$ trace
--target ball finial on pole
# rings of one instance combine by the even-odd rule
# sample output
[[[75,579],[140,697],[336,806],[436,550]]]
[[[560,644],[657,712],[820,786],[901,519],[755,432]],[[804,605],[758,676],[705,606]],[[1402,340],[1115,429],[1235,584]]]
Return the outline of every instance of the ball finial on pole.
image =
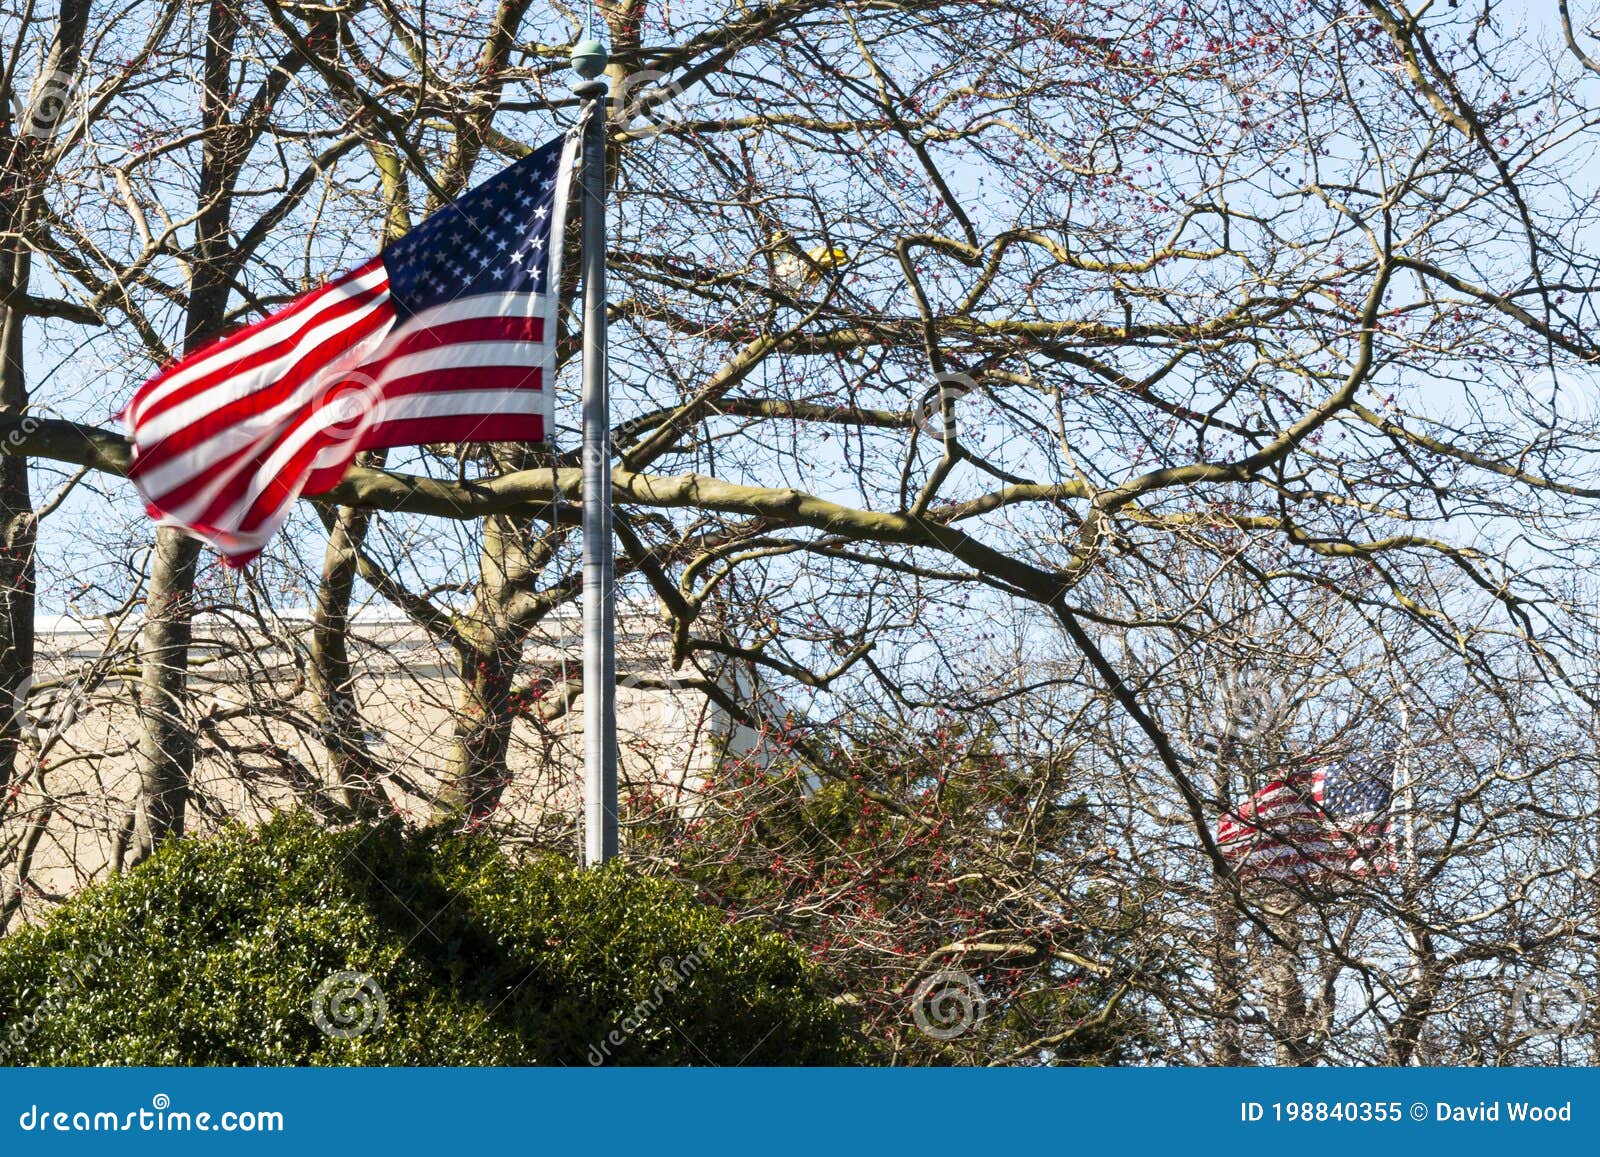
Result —
[[[571,67],[582,77],[587,80],[593,80],[599,77],[607,65],[609,58],[606,47],[599,39],[588,37],[575,44],[570,59]]]

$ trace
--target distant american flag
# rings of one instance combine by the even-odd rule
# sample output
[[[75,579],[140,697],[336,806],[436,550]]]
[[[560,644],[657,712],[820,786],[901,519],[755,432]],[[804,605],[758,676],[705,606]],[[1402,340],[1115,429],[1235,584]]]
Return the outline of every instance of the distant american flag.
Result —
[[[443,208],[372,260],[259,321],[182,359],[140,387],[122,414],[135,450],[131,476],[154,518],[204,538],[237,567],[254,557],[283,522],[297,496],[329,491],[361,450],[432,442],[545,441],[551,421],[560,261],[575,138],[557,138]]]
[[[1241,875],[1287,878],[1327,871],[1347,874],[1390,873],[1396,869],[1390,838],[1389,812],[1392,794],[1393,756],[1386,753],[1293,768],[1267,784],[1239,808],[1220,817],[1217,829],[1218,848]]]

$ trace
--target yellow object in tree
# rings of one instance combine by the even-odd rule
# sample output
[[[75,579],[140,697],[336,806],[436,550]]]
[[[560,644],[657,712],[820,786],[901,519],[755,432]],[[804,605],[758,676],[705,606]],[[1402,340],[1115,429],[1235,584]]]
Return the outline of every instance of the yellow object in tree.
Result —
[[[807,251],[801,251],[790,233],[779,231],[773,235],[772,246],[779,251],[774,264],[775,273],[779,282],[786,287],[795,290],[813,287],[821,280],[823,274],[844,268],[851,262],[851,256],[848,250],[840,246],[819,245]]]

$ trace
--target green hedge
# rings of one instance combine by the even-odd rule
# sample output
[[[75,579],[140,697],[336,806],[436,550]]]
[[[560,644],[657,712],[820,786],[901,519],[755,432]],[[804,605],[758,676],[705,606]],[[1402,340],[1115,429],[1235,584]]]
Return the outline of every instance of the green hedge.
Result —
[[[213,838],[175,841],[139,868],[86,890],[41,925],[0,940],[0,1064],[840,1064],[857,1059],[845,1015],[799,952],[783,938],[728,921],[675,883],[632,876],[621,864],[585,873],[556,858],[515,864],[487,838],[410,832],[397,823],[329,832],[300,815],[287,815],[254,830],[236,826]]]

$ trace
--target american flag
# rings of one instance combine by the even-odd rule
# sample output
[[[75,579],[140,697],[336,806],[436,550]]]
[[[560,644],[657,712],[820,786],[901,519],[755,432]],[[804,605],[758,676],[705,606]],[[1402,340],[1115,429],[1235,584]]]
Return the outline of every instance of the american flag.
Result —
[[[130,475],[153,517],[209,541],[235,567],[255,557],[286,518],[296,497],[326,492],[338,483],[358,451],[439,442],[544,441],[551,424],[561,249],[576,136],[549,142],[443,208],[371,261],[307,294],[272,315],[192,353],[141,386],[122,413],[134,451]]]
[[[1325,871],[1338,874],[1389,874],[1396,869],[1390,838],[1390,812],[1394,759],[1388,752],[1293,767],[1253,794],[1245,804],[1220,818],[1217,828],[1218,849],[1241,876],[1293,878]]]

